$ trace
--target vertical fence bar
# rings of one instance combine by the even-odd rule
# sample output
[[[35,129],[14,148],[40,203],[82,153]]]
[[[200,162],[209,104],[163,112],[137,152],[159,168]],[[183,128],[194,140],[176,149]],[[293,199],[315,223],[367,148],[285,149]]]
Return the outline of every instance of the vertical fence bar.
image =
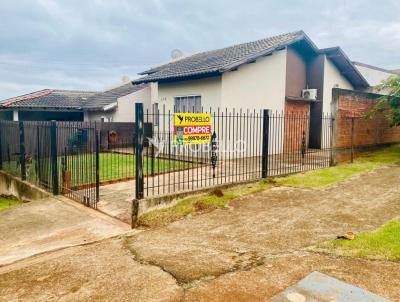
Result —
[[[95,144],[96,142],[95,151],[95,180],[96,184],[95,197],[95,206],[97,209],[97,204],[99,201],[99,190],[100,182],[99,165],[100,161],[99,157],[100,147],[100,131],[97,130],[95,125]]]
[[[263,122],[262,151],[262,178],[266,178],[268,175],[268,168],[269,138],[269,110],[265,109],[263,111]]]
[[[24,125],[23,121],[19,121],[19,135],[20,143],[19,158],[21,177],[22,180],[26,180],[26,171],[25,152],[25,140],[24,129]]]
[[[52,120],[51,123],[50,133],[51,141],[51,151],[50,149],[51,157],[51,161],[52,181],[52,188],[54,196],[59,194],[58,179],[58,170],[57,149],[57,125],[55,120]]]
[[[142,199],[144,196],[144,189],[143,166],[143,151],[144,129],[144,120],[143,103],[135,103],[135,139],[136,161],[135,177],[136,187],[136,199]]]
[[[335,132],[335,123],[337,123],[337,122],[333,116],[331,115],[329,119],[330,121],[330,135],[329,139],[330,151],[330,159],[329,166],[334,166],[336,163],[336,148]]]
[[[3,131],[1,120],[0,123],[0,170],[4,169],[3,168],[3,151],[2,136],[2,129]]]
[[[36,128],[36,174],[37,180],[39,185],[41,185],[41,162],[40,157],[41,159],[40,140],[40,128],[38,125]]]
[[[350,162],[353,163],[354,159],[354,131],[355,119],[353,115],[351,118],[351,149]]]

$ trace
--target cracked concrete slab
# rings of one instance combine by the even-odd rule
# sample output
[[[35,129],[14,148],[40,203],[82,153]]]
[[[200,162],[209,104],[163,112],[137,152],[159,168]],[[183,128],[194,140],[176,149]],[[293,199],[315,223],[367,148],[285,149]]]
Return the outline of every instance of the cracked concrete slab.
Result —
[[[183,289],[179,287],[173,277],[159,268],[154,266],[141,264],[134,260],[131,253],[124,246],[124,239],[114,238],[91,244],[64,249],[36,257],[29,258],[5,267],[0,268],[0,301],[7,301],[124,301],[144,301],[165,302],[180,301],[183,294]]]
[[[161,267],[175,276],[180,283],[187,283],[205,276],[216,276],[240,269],[247,269],[263,262],[263,255],[294,250],[333,238],[347,231],[360,232],[374,229],[400,214],[399,196],[400,192],[399,180],[400,166],[382,168],[366,174],[355,177],[338,185],[320,190],[311,190],[281,187],[272,189],[253,195],[234,200],[228,209],[219,209],[207,214],[195,216],[173,223],[163,228],[142,232],[128,239],[130,248],[135,251],[138,258]]]
[[[59,199],[53,198],[29,202],[17,207],[6,210],[0,212],[0,266],[24,258],[40,253],[69,246],[82,244],[103,239],[130,231],[130,226],[82,205],[59,196]]]
[[[96,243],[86,244],[34,256],[0,268],[0,300],[10,301],[89,301],[265,301],[300,280],[313,271],[318,271],[395,301],[399,301],[400,263],[336,257],[312,252],[305,247],[331,238],[350,230],[356,232],[372,230],[400,214],[400,188],[399,184],[400,166],[393,166],[355,177],[341,184],[320,190],[309,190],[281,187],[233,200],[227,208],[188,218],[158,229],[146,230],[136,234],[125,234]],[[46,230],[39,222],[39,229]]]
[[[400,263],[347,258],[338,258],[320,254],[308,253],[294,253],[290,255],[277,256],[269,259],[264,264],[249,270],[226,274],[216,279],[202,282],[191,288],[186,290],[184,301],[220,302],[225,301],[245,302],[249,301],[256,302],[266,301],[313,272],[318,271],[358,287],[364,288],[371,292],[382,296],[393,301],[400,301],[400,293],[398,286],[400,279]]]

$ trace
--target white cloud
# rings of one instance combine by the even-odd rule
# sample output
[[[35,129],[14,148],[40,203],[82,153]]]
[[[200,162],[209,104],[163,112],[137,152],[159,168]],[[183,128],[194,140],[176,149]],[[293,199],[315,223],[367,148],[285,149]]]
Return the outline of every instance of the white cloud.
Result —
[[[42,0],[35,2],[27,0],[2,0],[0,7],[0,42],[0,98],[12,96],[14,92],[35,87],[52,87],[84,89],[98,89],[118,81],[125,74],[132,76],[150,66],[168,60],[171,49],[178,48],[187,54],[197,51],[206,50],[257,39],[284,32],[301,29],[306,31],[319,47],[326,47],[340,45],[352,59],[391,68],[400,67],[400,14],[400,2],[393,0],[382,3],[370,0],[337,0],[323,1],[305,0],[281,1],[275,0],[263,1],[215,0],[191,1],[167,0],[130,1],[126,0],[115,1],[97,0],[88,1],[74,0]]]

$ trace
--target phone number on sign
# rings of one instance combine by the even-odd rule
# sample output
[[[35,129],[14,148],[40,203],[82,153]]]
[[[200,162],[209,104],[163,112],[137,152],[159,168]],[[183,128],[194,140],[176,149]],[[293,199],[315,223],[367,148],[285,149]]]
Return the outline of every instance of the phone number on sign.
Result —
[[[187,141],[210,141],[210,139],[211,139],[209,135],[203,135],[201,136],[192,136],[184,137],[184,140]]]

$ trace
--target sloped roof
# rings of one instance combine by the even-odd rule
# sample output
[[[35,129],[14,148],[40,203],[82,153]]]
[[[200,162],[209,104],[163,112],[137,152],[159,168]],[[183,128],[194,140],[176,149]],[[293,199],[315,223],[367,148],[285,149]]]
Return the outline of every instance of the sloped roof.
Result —
[[[155,67],[141,73],[144,77],[134,80],[134,84],[153,82],[157,81],[161,82],[186,80],[220,75],[224,72],[236,69],[243,64],[254,62],[257,58],[268,55],[274,52],[300,41],[305,41],[315,54],[322,53],[327,55],[347,79],[357,88],[365,88],[369,86],[368,83],[342,50],[338,47],[323,49],[317,48],[310,38],[302,31],[297,31],[267,38],[255,41],[215,50],[203,52],[179,59],[175,61]]]
[[[45,89],[39,91],[8,99],[0,102],[0,108],[48,108],[77,109],[81,109],[82,105],[89,97],[96,92],[64,90]]]
[[[353,61],[353,63],[354,65],[363,67],[379,71],[387,73],[395,74],[395,70],[390,70],[379,67],[364,63],[355,61]]]
[[[368,82],[357,68],[340,47],[336,46],[336,47],[325,48],[320,50],[321,53],[325,54],[327,58],[331,60],[336,66],[344,77],[346,77],[355,88],[368,88],[369,84]]]
[[[46,89],[4,100],[0,102],[0,109],[12,108],[58,109],[83,110],[103,110],[105,106],[116,103],[118,98],[140,90],[147,86],[147,84],[135,85],[130,82],[129,83],[101,92],[75,91],[67,90]]]
[[[119,97],[125,96],[137,91],[141,90],[147,86],[147,84],[143,84],[135,85],[130,82],[128,83],[103,92],[99,92],[94,94],[89,97],[83,106],[84,109],[92,110],[101,109],[116,102]]]
[[[260,56],[269,54],[275,50],[282,48],[306,37],[303,31],[297,31],[255,41],[215,50],[198,53],[148,70],[139,74],[143,75],[146,74],[148,75],[133,81],[135,83],[140,83],[190,77],[193,76],[219,74],[225,71],[234,69],[240,65],[251,61]]]

